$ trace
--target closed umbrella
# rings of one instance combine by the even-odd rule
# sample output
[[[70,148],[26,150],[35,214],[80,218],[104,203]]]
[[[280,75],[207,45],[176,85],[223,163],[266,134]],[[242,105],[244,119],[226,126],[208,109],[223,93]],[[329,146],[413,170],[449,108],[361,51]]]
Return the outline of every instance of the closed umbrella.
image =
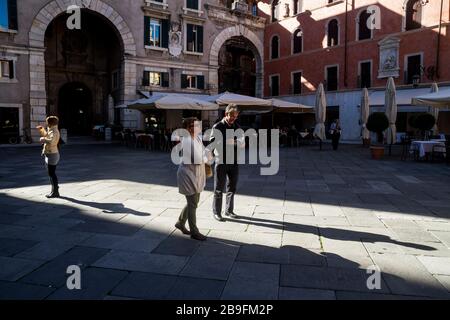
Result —
[[[370,139],[370,132],[366,127],[369,115],[369,93],[367,88],[364,88],[362,93],[361,104],[361,114],[362,134],[362,138],[365,139]]]
[[[321,142],[326,139],[325,127],[326,115],[326,111],[327,105],[325,93],[323,84],[321,82],[316,93],[315,115],[316,119],[316,124],[314,132],[314,136],[320,139]]]
[[[396,128],[397,112],[396,93],[396,89],[394,80],[391,76],[388,81],[386,90],[385,95],[385,99],[386,115],[389,120],[389,127],[387,131],[387,144],[391,145],[396,143]]]
[[[436,123],[435,124],[433,128],[433,132],[435,136],[436,135],[438,134],[438,127],[437,123],[438,123],[439,112],[439,108],[437,107],[429,107],[431,108],[431,112],[430,112],[435,118]],[[439,90],[437,83],[433,83],[431,89],[431,93],[437,93]]]

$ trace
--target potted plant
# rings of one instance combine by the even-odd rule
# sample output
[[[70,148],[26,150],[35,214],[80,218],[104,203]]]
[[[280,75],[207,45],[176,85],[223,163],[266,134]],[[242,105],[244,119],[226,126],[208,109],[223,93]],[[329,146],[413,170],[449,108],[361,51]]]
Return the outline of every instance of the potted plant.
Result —
[[[428,113],[424,113],[410,118],[410,125],[414,128],[420,130],[421,134],[421,136],[425,138],[426,139],[427,132],[431,130],[434,126],[436,122],[436,121],[435,117],[431,114]]]
[[[383,133],[389,126],[389,121],[387,117],[384,113],[378,112],[377,113],[373,113],[369,116],[367,124],[367,128],[368,130],[377,134],[377,144],[370,147],[372,155],[372,158],[377,160],[382,158],[384,156]]]

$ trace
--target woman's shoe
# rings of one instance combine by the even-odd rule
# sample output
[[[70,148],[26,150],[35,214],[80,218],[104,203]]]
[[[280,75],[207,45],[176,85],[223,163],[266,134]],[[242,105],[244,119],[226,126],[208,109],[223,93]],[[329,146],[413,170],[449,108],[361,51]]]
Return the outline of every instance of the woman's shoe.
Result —
[[[183,227],[180,223],[176,223],[175,226],[178,229],[184,234],[186,235],[190,235],[190,231],[184,226]]]
[[[200,241],[204,241],[208,238],[207,237],[199,233],[194,233],[196,234],[192,234],[191,237],[193,239]]]
[[[46,195],[46,198],[60,198],[60,195],[58,190],[54,191],[53,190],[50,194]]]

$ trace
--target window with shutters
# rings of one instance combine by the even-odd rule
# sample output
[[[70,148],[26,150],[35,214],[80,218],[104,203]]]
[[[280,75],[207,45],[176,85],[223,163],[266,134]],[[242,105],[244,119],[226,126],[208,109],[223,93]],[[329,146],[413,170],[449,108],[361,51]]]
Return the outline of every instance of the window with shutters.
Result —
[[[3,82],[8,82],[11,80],[15,79],[15,62],[12,60],[4,59],[0,59],[0,80]]]
[[[169,24],[168,19],[160,19],[147,16],[143,19],[145,19],[145,27],[144,32],[145,42],[145,46],[150,49],[159,50],[164,50],[168,48]]]
[[[143,86],[164,87],[169,87],[169,73],[167,72],[146,71],[145,71],[144,70],[143,85],[142,83]]]
[[[181,85],[182,89],[193,89],[204,90],[205,88],[205,76],[201,75],[182,74],[181,79]]]
[[[17,31],[18,29],[17,6],[17,0],[0,0],[0,31]]]
[[[192,24],[186,24],[186,50],[184,50],[188,53],[193,53],[202,54],[203,52],[203,26]]]

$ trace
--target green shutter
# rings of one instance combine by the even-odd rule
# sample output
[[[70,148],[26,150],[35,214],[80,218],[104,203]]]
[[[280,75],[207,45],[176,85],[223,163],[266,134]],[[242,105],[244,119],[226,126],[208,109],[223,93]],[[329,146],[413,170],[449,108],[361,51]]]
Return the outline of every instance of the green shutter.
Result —
[[[148,71],[144,71],[143,75],[143,79],[142,84],[144,86],[149,86],[150,84],[150,73]]]
[[[188,87],[188,82],[187,75],[183,74],[181,76],[181,88],[184,89]]]
[[[169,73],[165,72],[161,74],[162,82],[161,80],[162,84],[162,87],[169,87]]]
[[[150,17],[146,16],[144,18],[144,45],[146,46],[150,46]]]
[[[8,28],[12,30],[18,30],[18,24],[17,5],[17,0],[9,0],[7,1],[8,11],[8,18],[9,24]]]
[[[197,89],[199,89],[204,90],[205,88],[205,77],[203,75],[195,77],[197,78]]]
[[[14,67],[14,61],[10,60],[9,63],[9,75],[10,79],[14,79],[15,78]]]
[[[162,31],[161,29],[162,37],[162,47],[164,48],[168,48],[169,42],[169,21],[166,19],[162,20],[161,19]]]
[[[202,53],[203,53],[203,34],[204,34],[203,30],[203,26],[197,26],[197,41],[198,39],[197,48],[197,52]]]

